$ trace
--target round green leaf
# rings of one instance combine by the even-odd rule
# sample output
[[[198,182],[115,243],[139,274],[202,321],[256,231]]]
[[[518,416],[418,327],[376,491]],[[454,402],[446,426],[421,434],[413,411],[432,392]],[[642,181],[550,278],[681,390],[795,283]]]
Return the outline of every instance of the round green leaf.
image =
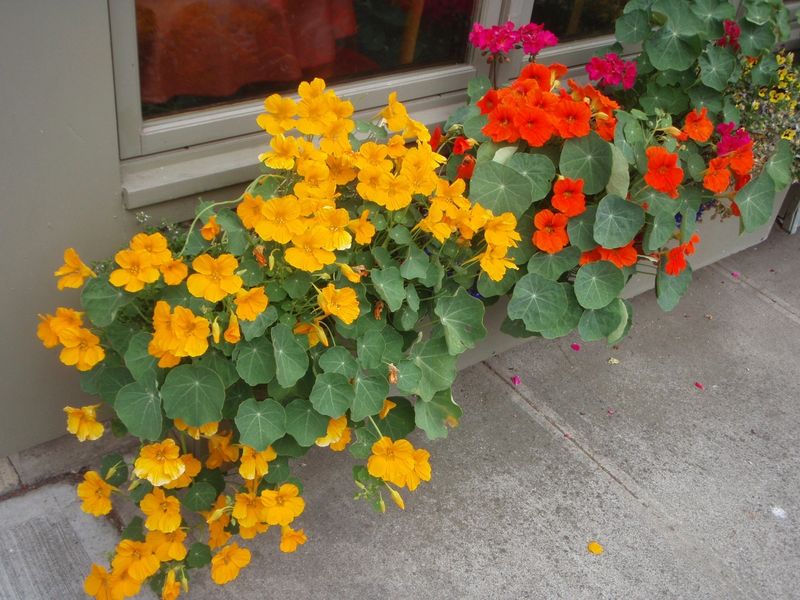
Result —
[[[680,300],[687,290],[692,278],[692,271],[691,267],[688,263],[686,267],[678,276],[668,275],[665,271],[665,263],[663,260],[656,276],[656,289],[657,301],[662,310],[668,312],[674,309],[678,304]]]
[[[564,290],[559,284],[536,273],[529,273],[520,279],[515,287],[507,308],[508,316],[512,319],[521,319],[529,331],[539,331],[554,327],[566,309],[567,301]]]
[[[98,379],[97,386],[100,397],[110,405],[114,407],[117,395],[121,388],[134,381],[133,377],[128,369],[124,367],[111,367],[103,370]],[[153,382],[150,382],[151,386]]]
[[[410,360],[403,360],[396,365],[398,369],[398,376],[397,387],[402,391],[412,393],[419,387],[422,377],[422,371],[415,363]]]
[[[512,212],[516,217],[520,217],[530,206],[532,202],[532,185],[530,180],[508,166],[492,161],[484,161],[477,164],[470,182],[470,200],[477,202],[497,215],[507,212]]]
[[[373,329],[366,332],[356,340],[358,361],[364,369],[373,369],[379,367],[382,361],[381,358],[385,348],[385,342],[380,330]]]
[[[576,299],[573,285],[566,282],[558,283],[564,290],[567,301],[566,308],[562,316],[558,318],[552,327],[541,330],[541,336],[547,339],[556,339],[567,335],[577,327],[584,311]]]
[[[214,371],[220,376],[226,389],[230,388],[233,384],[240,380],[240,377],[236,370],[234,363],[230,359],[220,352],[215,350],[210,350],[199,359],[198,364]]]
[[[427,275],[430,264],[428,255],[415,244],[410,242],[406,251],[404,260],[400,268],[400,274],[405,279],[424,279]],[[392,289],[392,293],[396,293],[396,289]]]
[[[587,342],[596,341],[609,337],[620,325],[624,326],[627,321],[627,312],[622,301],[617,298],[607,306],[599,309],[583,311],[578,327],[578,332],[582,339]]]
[[[740,22],[741,32],[739,39],[742,53],[747,56],[758,56],[771,50],[777,41],[771,25],[768,24],[760,25],[746,21]]]
[[[687,10],[687,4],[682,2],[675,2],[675,0],[656,0],[652,7],[652,11],[662,13],[667,17],[669,26],[672,30],[681,32],[682,35],[691,36],[703,33],[705,29],[705,24],[691,10]]]
[[[625,279],[623,272],[609,261],[599,261],[582,266],[577,272],[574,284],[574,289],[576,297],[581,306],[588,309],[599,309],[605,307],[615,299],[624,287]]]
[[[449,417],[457,420],[461,418],[462,414],[462,409],[452,400],[452,394],[450,389],[439,391],[429,402],[419,401],[414,406],[416,426],[424,431],[429,439],[433,439],[442,438],[447,436],[447,429],[446,422]]]
[[[705,108],[709,111],[709,116],[714,116],[723,110],[723,104],[722,95],[720,92],[701,84],[689,88],[688,93],[692,107],[699,110]]]
[[[773,204],[775,197],[775,186],[768,172],[761,174],[758,178],[748,183],[737,193],[735,200],[740,210],[742,228],[747,232],[752,231],[768,223],[772,215]]]
[[[329,419],[325,416],[316,411],[308,400],[299,398],[294,400],[285,407],[286,417],[286,432],[290,434],[301,446],[309,447],[313,445],[316,439],[325,435],[327,430]]]
[[[355,376],[358,370],[358,366],[350,351],[345,348],[340,346],[336,346],[328,349],[320,356],[318,362],[323,371],[327,373],[337,373],[343,375],[349,379]]]
[[[626,246],[638,233],[644,224],[644,212],[641,207],[616,195],[608,195],[599,202],[594,225],[593,237],[603,247],[611,249]]]
[[[389,267],[381,269],[372,269],[370,273],[371,280],[377,293],[386,303],[390,312],[394,312],[398,310],[404,301],[406,294],[404,286],[404,282],[400,270],[396,267]]]
[[[388,399],[396,404],[384,418],[378,421],[381,432],[394,440],[406,438],[415,428],[415,414],[414,407],[406,398],[394,396]]]
[[[507,167],[512,169],[529,180],[532,190],[531,199],[535,202],[544,198],[550,191],[552,182],[555,176],[555,167],[552,161],[547,156],[540,154],[520,153],[516,153],[505,163]]]
[[[387,378],[375,375],[365,375],[359,372],[353,380],[353,388],[351,410],[351,416],[354,421],[359,421],[369,416],[377,414],[381,409],[383,405],[383,400],[388,396],[389,390],[389,386]]]
[[[249,446],[260,452],[264,450],[274,442],[286,434],[287,429],[286,424],[286,414],[282,405],[274,400],[270,399],[259,401],[251,398],[241,403],[234,421],[240,434],[239,439],[240,443]]]
[[[615,23],[615,36],[618,41],[624,44],[629,44],[641,42],[650,34],[649,14],[643,10],[634,10],[619,17]]]
[[[257,316],[255,320],[250,321],[244,320],[239,320],[240,329],[245,340],[249,341],[264,335],[268,327],[277,321],[278,315],[277,309],[273,306],[269,306]]]
[[[438,316],[443,329],[449,353],[456,356],[468,349],[475,347],[475,344],[486,336],[486,330],[483,323],[484,313],[484,306],[481,301],[473,297],[463,288],[459,287],[454,296],[444,296],[437,299],[433,312]]]
[[[674,216],[668,216],[664,214],[658,214],[657,216],[648,218],[648,222],[645,228],[643,242],[643,250],[648,253],[657,251],[668,242],[671,238],[676,228]]]
[[[766,165],[766,170],[773,182],[776,190],[781,190],[790,184],[792,180],[792,167],[794,158],[791,143],[784,139],[780,139],[776,145],[776,152],[769,160]]]
[[[736,58],[732,52],[727,48],[714,45],[709,45],[699,59],[700,71],[700,79],[705,85],[713,89],[721,92],[725,89],[734,71],[736,64]]]
[[[176,367],[169,371],[161,389],[165,413],[172,419],[179,418],[192,427],[198,427],[210,422],[220,421],[222,414],[222,409],[225,398],[225,387],[219,375],[210,369],[197,365],[186,364]]]
[[[162,423],[161,400],[158,391],[153,385],[149,385],[139,382],[133,382],[122,387],[117,394],[114,407],[118,417],[132,435],[147,440],[156,440],[160,438],[162,431]]]
[[[217,497],[217,492],[211,484],[203,481],[195,481],[187,490],[185,495],[182,500],[182,505],[191,510],[197,512],[209,510],[214,503]]]
[[[132,337],[127,350],[124,356],[125,365],[133,376],[135,380],[153,383],[156,381],[158,369],[157,365],[158,359],[148,352],[148,346],[152,337],[151,333],[143,332],[139,332]]]
[[[654,33],[652,37],[645,41],[644,46],[650,61],[655,68],[662,71],[671,70],[682,71],[691,67],[700,52],[700,45],[698,38],[681,35],[666,25]]]
[[[234,354],[236,364],[235,368],[240,377],[250,386],[269,383],[275,376],[276,369],[275,352],[271,341],[263,336],[249,341],[243,341],[237,344]]]
[[[456,357],[449,355],[447,343],[443,336],[416,343],[409,352],[408,360],[419,369],[419,377],[417,385],[411,387],[405,384],[400,388],[404,391],[418,395],[422,400],[427,401],[431,399],[437,391],[449,389],[455,379],[456,371]],[[411,382],[416,378],[417,372],[405,365],[403,361],[399,366],[401,381],[407,376],[406,382]]]
[[[309,361],[305,339],[295,335],[287,325],[279,323],[272,328],[270,333],[272,342],[278,384],[285,388],[290,388],[307,372]]]
[[[112,323],[120,309],[133,301],[134,296],[120,288],[111,285],[105,277],[97,277],[89,280],[84,287],[81,294],[81,303],[90,321],[98,327],[106,327]]]
[[[212,554],[209,546],[199,542],[194,542],[187,553],[186,560],[187,566],[191,568],[201,568],[207,565],[211,562]]]
[[[317,375],[309,399],[314,408],[321,414],[334,418],[342,416],[350,406],[353,400],[354,391],[347,377],[341,374],[331,372]]]
[[[527,268],[528,273],[536,273],[548,279],[555,281],[564,273],[578,265],[581,255],[581,250],[576,246],[568,246],[557,253],[551,254],[543,252],[536,252],[531,258],[528,263]]]
[[[585,211],[579,215],[570,219],[567,225],[567,231],[571,246],[577,246],[581,251],[588,251],[597,247],[598,243],[593,237],[597,208],[593,205],[587,207]]]
[[[593,194],[602,191],[608,183],[610,178],[613,158],[610,144],[601,138],[593,131],[587,136],[568,139],[564,144],[559,163],[559,171],[568,178],[584,180],[584,193]]]

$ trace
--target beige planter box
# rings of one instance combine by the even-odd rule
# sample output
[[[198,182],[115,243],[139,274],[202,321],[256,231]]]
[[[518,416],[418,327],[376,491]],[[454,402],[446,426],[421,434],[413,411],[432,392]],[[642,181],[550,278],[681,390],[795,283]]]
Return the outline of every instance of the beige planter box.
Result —
[[[696,252],[690,259],[691,267],[696,270],[762,242],[768,237],[788,191],[788,188],[776,194],[772,217],[767,224],[755,231],[739,236],[739,220],[733,217],[724,221],[705,219],[696,227],[701,239]],[[468,351],[461,355],[458,362],[459,369],[463,369],[529,341],[532,338],[514,338],[501,332],[500,327],[506,315],[507,298],[503,298],[495,304],[487,308],[485,319],[487,337],[474,349]],[[637,274],[633,276],[623,291],[623,297],[630,298],[654,288],[655,276]]]

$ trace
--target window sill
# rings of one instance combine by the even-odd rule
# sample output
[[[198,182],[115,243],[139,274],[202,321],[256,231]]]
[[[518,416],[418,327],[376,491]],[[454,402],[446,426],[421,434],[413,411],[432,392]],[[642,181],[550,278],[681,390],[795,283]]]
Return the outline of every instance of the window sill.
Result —
[[[126,209],[139,210],[156,204],[203,193],[251,180],[259,174],[257,156],[267,148],[267,138],[263,132],[221,141],[124,161],[121,166],[123,199]],[[466,92],[460,91],[437,95],[406,103],[408,110],[417,119],[431,126],[444,121],[455,110],[466,102]],[[363,111],[355,114],[356,119],[371,119],[375,111]]]

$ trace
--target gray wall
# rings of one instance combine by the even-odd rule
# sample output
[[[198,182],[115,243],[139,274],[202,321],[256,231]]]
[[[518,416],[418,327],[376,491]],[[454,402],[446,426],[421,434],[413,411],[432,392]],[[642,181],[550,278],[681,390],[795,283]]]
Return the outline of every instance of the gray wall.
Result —
[[[114,93],[107,4],[104,0],[0,0],[0,253],[1,317],[0,344],[0,457],[66,433],[63,405],[84,405],[91,400],[79,389],[76,369],[60,365],[57,349],[45,350],[36,337],[37,313],[52,312],[57,305],[79,307],[76,291],[57,292],[53,271],[60,265],[63,248],[73,245],[86,259],[106,257],[123,243],[137,225],[132,215],[123,210],[121,202]]]

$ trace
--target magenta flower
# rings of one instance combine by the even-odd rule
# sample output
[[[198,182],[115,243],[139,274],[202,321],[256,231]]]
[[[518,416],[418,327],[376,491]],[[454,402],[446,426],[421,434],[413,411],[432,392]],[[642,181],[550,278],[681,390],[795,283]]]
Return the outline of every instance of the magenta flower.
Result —
[[[604,85],[612,86],[621,85],[623,89],[630,89],[634,85],[636,77],[636,63],[633,61],[624,61],[615,53],[608,53],[603,57],[593,57],[585,67],[590,79]]]
[[[545,29],[542,24],[530,23],[520,27],[518,31],[524,53],[528,55],[536,55],[544,48],[557,45],[558,39],[553,33]]]
[[[737,150],[742,147],[748,145],[752,141],[747,131],[743,128],[736,129],[735,123],[730,122],[728,123],[721,123],[717,126],[716,131],[720,136],[720,140],[717,145],[717,153],[721,156]]]
[[[522,48],[526,54],[533,55],[539,52],[543,48],[556,45],[558,41],[556,36],[552,32],[545,30],[543,25],[534,23],[524,25],[517,29],[511,20],[502,25],[497,25],[487,28],[478,23],[474,24],[468,38],[471,44],[486,54],[496,55],[509,53],[513,49]]]
[[[521,379],[518,375],[514,375],[511,377],[511,381],[514,386],[519,386],[521,383]]]
[[[716,45],[722,47],[730,46],[734,51],[738,51],[740,47],[738,40],[741,33],[740,26],[735,21],[729,20],[725,20],[723,24],[724,28],[724,33],[723,37],[716,41]]]

